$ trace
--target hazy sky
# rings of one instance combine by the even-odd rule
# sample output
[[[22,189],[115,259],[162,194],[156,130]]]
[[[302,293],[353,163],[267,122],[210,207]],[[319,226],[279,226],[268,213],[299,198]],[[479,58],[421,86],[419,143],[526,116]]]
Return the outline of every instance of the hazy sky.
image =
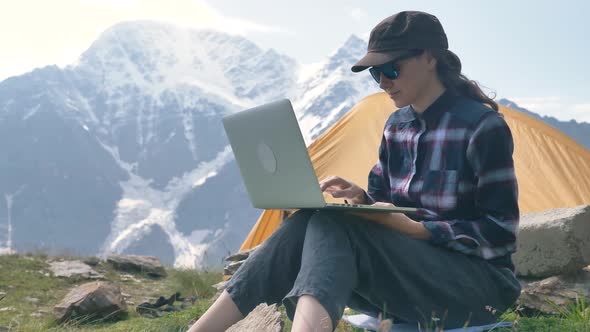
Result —
[[[109,26],[124,20],[149,19],[171,22],[182,26],[214,28],[243,35],[265,49],[271,47],[306,64],[320,61],[342,45],[351,34],[366,38],[374,25],[387,16],[402,10],[420,10],[430,12],[438,17],[446,30],[450,47],[462,59],[464,73],[501,97],[506,97],[533,111],[566,120],[573,119],[590,122],[590,63],[587,59],[590,49],[588,41],[590,1],[502,0],[491,1],[457,0],[438,1],[432,0],[390,1],[380,0],[313,0],[284,1],[278,0],[220,0],[210,1],[188,0],[1,0],[3,4],[0,14],[0,80],[50,64],[65,65],[74,61]]]

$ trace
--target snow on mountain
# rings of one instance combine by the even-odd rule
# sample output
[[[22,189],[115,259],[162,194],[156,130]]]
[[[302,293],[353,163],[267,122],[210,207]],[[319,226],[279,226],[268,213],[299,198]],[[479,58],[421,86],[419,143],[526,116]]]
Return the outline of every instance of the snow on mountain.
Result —
[[[157,103],[162,103],[161,97],[166,92],[177,92],[178,87],[200,88],[201,94],[217,96],[237,106],[241,109],[280,96],[288,95],[295,79],[295,75],[292,69],[296,63],[293,59],[280,55],[273,50],[264,51],[243,37],[233,36],[212,31],[190,30],[178,28],[172,25],[145,21],[120,23],[109,29],[82,55],[77,67],[82,71],[91,72],[106,94],[117,101],[125,96],[121,94],[131,87],[136,88]],[[194,106],[189,99],[185,99],[184,107]]]
[[[330,127],[361,99],[370,94],[380,91],[379,85],[371,79],[369,72],[353,73],[350,69],[366,52],[366,42],[353,35],[346,41],[344,45],[332,54],[313,75],[302,81],[298,88],[297,98],[293,102],[294,109],[298,112],[300,124],[306,140],[308,144],[326,129]]]

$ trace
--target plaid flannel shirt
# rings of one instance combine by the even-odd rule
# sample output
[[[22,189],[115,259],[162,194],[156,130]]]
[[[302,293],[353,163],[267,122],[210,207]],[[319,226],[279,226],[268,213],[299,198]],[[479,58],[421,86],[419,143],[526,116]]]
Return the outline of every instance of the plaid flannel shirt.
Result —
[[[475,101],[445,93],[420,115],[408,106],[393,113],[386,123],[379,151],[379,160],[369,173],[367,196],[369,203],[379,201],[392,203],[398,206],[417,207],[419,212],[405,215],[421,223],[433,234],[429,241],[464,253],[478,256],[495,264],[508,267],[514,272],[511,253],[515,252],[519,218],[518,189],[512,157],[513,149],[513,139],[510,129],[501,114]]]

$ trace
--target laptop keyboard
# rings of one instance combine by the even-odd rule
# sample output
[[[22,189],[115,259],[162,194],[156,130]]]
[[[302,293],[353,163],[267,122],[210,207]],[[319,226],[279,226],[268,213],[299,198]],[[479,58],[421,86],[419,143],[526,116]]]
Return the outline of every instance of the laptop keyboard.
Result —
[[[353,207],[368,207],[372,205],[360,204],[355,204],[337,203],[326,203],[326,205],[332,206],[336,206]]]

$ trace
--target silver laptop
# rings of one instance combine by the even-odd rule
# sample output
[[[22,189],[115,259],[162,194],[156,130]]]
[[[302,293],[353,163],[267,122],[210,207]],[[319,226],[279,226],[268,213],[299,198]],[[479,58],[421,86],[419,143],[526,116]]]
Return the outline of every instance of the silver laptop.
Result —
[[[228,137],[252,204],[255,208],[266,209],[294,209],[301,208],[359,210],[370,212],[415,212],[416,208],[402,207],[376,207],[371,205],[327,203],[320,189],[319,182],[313,167],[291,103],[287,98],[229,115],[223,118],[223,124]]]

